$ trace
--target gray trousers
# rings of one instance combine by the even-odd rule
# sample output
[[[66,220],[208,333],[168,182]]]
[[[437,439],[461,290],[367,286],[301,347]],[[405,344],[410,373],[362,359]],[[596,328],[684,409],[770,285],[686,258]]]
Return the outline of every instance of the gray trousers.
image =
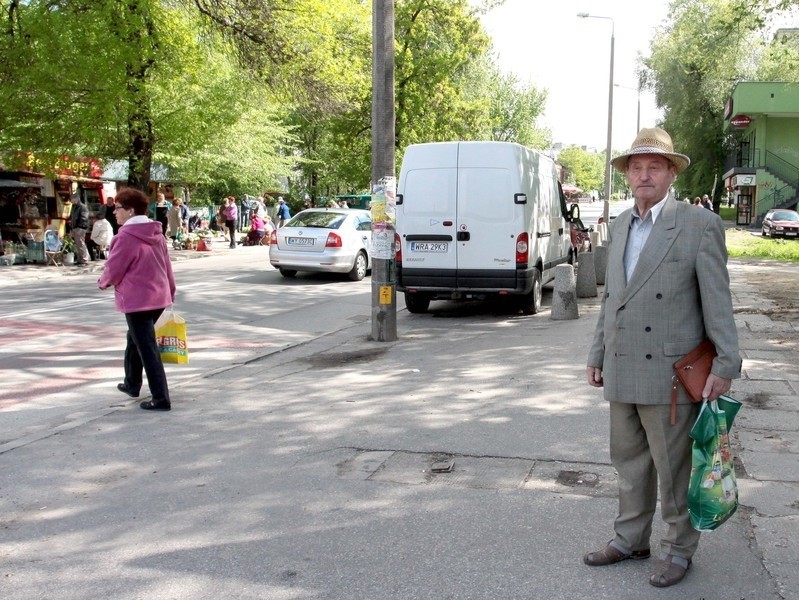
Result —
[[[653,518],[656,508],[659,481],[662,520],[668,525],[666,535],[661,541],[661,551],[684,558],[691,558],[697,548],[700,535],[691,525],[687,507],[687,495],[690,478],[692,442],[689,434],[698,413],[698,405],[680,403],[677,407],[677,424],[670,425],[670,405],[645,405],[610,402],[610,451],[612,463],[619,475],[619,512],[614,524],[616,544],[630,550],[649,549]]]
[[[75,243],[76,255],[76,263],[88,263],[90,258],[88,248],[86,242],[87,229],[73,228],[71,232],[71,236]]]

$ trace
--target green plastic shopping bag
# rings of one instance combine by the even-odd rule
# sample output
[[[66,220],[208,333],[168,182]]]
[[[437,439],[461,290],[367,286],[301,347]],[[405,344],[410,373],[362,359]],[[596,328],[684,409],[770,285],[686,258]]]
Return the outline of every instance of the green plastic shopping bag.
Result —
[[[692,526],[699,531],[709,531],[714,530],[734,514],[738,506],[738,492],[729,440],[729,432],[741,403],[727,396],[720,396],[717,401],[703,401],[699,414],[689,436],[693,439],[692,456],[692,468],[688,494],[688,508]]]

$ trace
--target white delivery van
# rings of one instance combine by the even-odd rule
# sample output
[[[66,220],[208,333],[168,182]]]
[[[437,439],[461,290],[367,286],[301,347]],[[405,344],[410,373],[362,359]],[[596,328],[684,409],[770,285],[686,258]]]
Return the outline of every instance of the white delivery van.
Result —
[[[397,253],[396,270],[398,290],[405,293],[406,308],[413,313],[426,312],[431,300],[481,298],[498,295],[517,295],[521,312],[532,315],[540,310],[542,286],[554,279],[554,267],[572,260],[569,217],[553,160],[535,151],[514,143],[500,142],[444,142],[411,145],[405,150],[397,193]]]

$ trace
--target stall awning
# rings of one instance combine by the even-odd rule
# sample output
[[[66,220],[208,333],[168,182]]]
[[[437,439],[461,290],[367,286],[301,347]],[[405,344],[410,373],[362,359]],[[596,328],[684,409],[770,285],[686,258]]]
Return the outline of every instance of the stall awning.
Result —
[[[0,179],[0,188],[41,188],[42,186],[38,184],[32,183],[24,182],[13,180]]]

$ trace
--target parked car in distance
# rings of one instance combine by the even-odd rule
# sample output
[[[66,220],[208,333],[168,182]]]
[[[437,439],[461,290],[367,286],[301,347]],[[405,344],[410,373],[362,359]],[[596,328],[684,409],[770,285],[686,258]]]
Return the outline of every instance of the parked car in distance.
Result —
[[[611,203],[609,213],[609,222],[611,222],[617,218],[620,214],[629,208],[633,207],[634,201],[632,200],[619,200]]]
[[[311,208],[302,211],[289,220],[284,226],[272,232],[270,237],[269,252],[270,264],[279,270],[284,277],[294,277],[298,271],[346,273],[352,281],[361,281],[371,267],[370,249],[371,245],[371,216],[369,211],[357,209]]]
[[[761,236],[795,238],[799,237],[799,214],[797,211],[785,209],[772,209],[767,212],[763,219]]]

